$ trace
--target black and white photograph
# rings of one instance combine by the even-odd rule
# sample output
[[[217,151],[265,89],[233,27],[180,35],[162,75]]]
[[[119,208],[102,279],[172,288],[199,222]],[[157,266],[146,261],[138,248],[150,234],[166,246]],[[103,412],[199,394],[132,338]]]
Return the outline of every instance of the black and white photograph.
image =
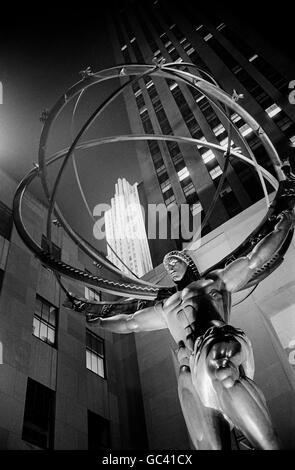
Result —
[[[61,450],[72,456],[95,457],[95,465],[117,465],[130,468],[151,465],[197,465],[201,451],[295,451],[295,78],[294,15],[291,2],[160,0],[105,0],[87,3],[25,3],[8,5],[1,12],[0,47],[0,451],[27,457],[51,455],[56,462]]]

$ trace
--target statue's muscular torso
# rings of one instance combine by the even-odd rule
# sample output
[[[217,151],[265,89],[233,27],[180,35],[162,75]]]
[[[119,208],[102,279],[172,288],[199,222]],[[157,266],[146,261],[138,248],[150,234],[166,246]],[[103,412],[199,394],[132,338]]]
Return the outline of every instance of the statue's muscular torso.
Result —
[[[229,318],[231,299],[231,295],[225,288],[221,279],[216,276],[211,276],[214,278],[204,278],[194,282],[194,307],[190,306],[183,308],[181,304],[178,307],[169,309],[169,305],[172,305],[175,298],[179,298],[182,302],[182,291],[177,292],[164,302],[164,306],[162,314],[170,332],[177,344],[185,346],[188,351],[192,352],[197,338],[201,335],[211,326],[218,322],[227,323]]]

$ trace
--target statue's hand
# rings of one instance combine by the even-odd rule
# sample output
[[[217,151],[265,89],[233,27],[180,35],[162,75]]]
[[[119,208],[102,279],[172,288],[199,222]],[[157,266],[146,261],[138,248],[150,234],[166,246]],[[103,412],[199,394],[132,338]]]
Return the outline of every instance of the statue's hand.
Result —
[[[95,324],[97,326],[101,326],[101,317],[96,314],[90,313],[86,313],[86,321],[89,323]]]
[[[291,223],[291,224],[295,224],[295,215],[293,210],[283,210],[277,217],[277,218],[280,222],[280,220],[284,221],[284,220]]]

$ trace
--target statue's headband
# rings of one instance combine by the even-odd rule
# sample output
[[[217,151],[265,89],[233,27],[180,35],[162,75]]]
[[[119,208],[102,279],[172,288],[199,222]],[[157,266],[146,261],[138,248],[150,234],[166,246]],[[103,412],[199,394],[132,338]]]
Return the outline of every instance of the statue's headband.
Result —
[[[181,250],[183,251],[172,251],[165,255],[163,262],[164,267],[169,273],[169,261],[172,259],[178,259],[182,261],[188,266],[190,267],[194,274],[198,277],[199,277],[199,272],[194,262],[186,250]]]

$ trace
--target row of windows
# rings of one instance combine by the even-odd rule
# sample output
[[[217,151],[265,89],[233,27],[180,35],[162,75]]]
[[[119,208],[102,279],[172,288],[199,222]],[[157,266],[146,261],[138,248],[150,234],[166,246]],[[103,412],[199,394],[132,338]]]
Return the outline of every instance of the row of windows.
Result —
[[[203,38],[206,42],[210,41],[210,45],[224,60],[225,54],[227,57],[227,64],[235,74],[239,74],[239,79],[253,95],[258,102],[265,107],[272,105],[272,100],[249,74],[244,70],[240,66],[208,30],[204,25],[200,25],[195,29],[200,32]],[[287,86],[287,80],[266,61],[255,53],[254,49],[243,41],[240,37],[224,24],[216,20],[216,29],[235,45],[246,58],[251,62],[255,62],[255,66],[279,89],[283,86]],[[288,138],[292,139],[294,134],[295,126],[283,111],[281,115],[274,120],[280,129],[285,133]],[[177,26],[174,23],[170,28],[185,51],[192,46]],[[162,29],[154,17],[152,17],[153,23],[155,19],[156,29],[168,52],[172,45],[171,41],[167,35]],[[213,119],[218,125],[218,120],[214,112],[211,110],[209,115],[205,116],[209,124]],[[151,35],[145,27],[145,33],[149,42],[153,40]],[[201,60],[199,56],[196,61],[200,64]],[[163,17],[164,21],[168,21],[166,17]],[[206,64],[202,63],[203,67],[206,68]],[[149,11],[149,15],[153,14]],[[163,8],[159,7],[160,11]]]
[[[294,137],[295,125],[289,119],[282,110],[278,108],[255,80],[227,53],[228,57],[228,65],[257,101],[291,141]],[[190,92],[207,122],[222,146],[226,149],[227,143],[226,130],[209,103],[198,91],[189,87]],[[175,82],[170,85],[170,90],[174,97],[192,136],[196,138],[202,138],[203,134],[194,116]],[[176,25],[171,22],[159,7],[157,10],[163,22],[170,25],[169,29],[177,39],[184,52],[189,55],[191,60],[208,72],[208,68],[203,62],[194,48]],[[265,76],[272,77],[272,83],[279,89],[282,83],[282,77],[275,74],[275,70],[261,58],[251,50],[239,45],[240,52],[262,72]],[[152,22],[164,47],[172,60],[177,60],[177,53],[172,37],[167,28],[164,30],[154,17],[149,13]],[[201,146],[199,149],[213,182],[217,183],[222,173],[221,168],[217,163],[213,152]],[[238,126],[252,149],[256,151],[259,158],[263,158],[260,141],[247,125],[241,121]],[[220,45],[204,25],[198,25],[196,28],[206,42],[213,48],[219,48],[219,56],[223,57]],[[234,166],[242,182],[249,187],[249,178],[253,180],[253,173],[247,168],[243,168],[238,162]],[[170,185],[167,173],[164,169],[164,163],[158,164],[162,175],[161,182],[166,200],[170,197]],[[239,43],[224,23],[217,22],[216,26],[217,30],[233,43],[236,48]],[[160,56],[161,52],[145,24],[141,20],[145,35],[154,54]],[[165,118],[154,87],[154,93],[149,95],[158,114],[158,120]],[[172,158],[177,172],[184,168],[181,155],[177,155]],[[184,178],[180,184],[185,185],[185,196],[190,198],[193,185]],[[222,197],[236,198],[228,184],[228,190],[224,192]],[[162,132],[169,133],[168,128]]]
[[[245,42],[241,36],[237,34],[217,17],[214,18],[214,12],[210,12],[210,21],[219,33],[223,35],[249,62],[254,62],[253,64],[258,71],[263,74],[265,78],[269,80],[276,88],[280,90],[287,86],[287,80],[268,62],[259,55],[256,52],[250,44]],[[211,41],[213,36],[206,27],[202,24],[197,23],[196,30],[202,35],[203,39],[211,45]],[[195,18],[197,22],[197,13],[191,9],[185,13],[189,17],[190,21]]]
[[[193,191],[196,192],[192,182],[179,147],[177,143],[168,141],[166,144],[176,171],[177,171],[183,191],[189,183],[193,187]],[[173,132],[158,94],[157,94],[155,86],[151,80],[149,80],[149,84],[148,91],[150,97],[163,134],[169,135],[173,135]],[[168,174],[166,173],[162,176],[167,178],[165,182],[164,177],[161,187],[165,202],[167,206],[175,202],[175,197],[173,197],[173,191],[170,183],[168,179]],[[188,194],[184,191],[185,196]]]
[[[33,321],[33,335],[36,337],[52,346],[56,346],[57,318],[58,320],[58,309],[42,298],[37,295],[35,303],[35,307]],[[86,330],[86,368],[105,379],[105,365],[104,340],[89,330]],[[94,295],[99,296],[95,291]],[[100,296],[95,298],[100,299]]]
[[[56,392],[32,379],[28,377],[27,386],[23,424],[22,435],[22,439],[42,449],[54,449],[54,427]],[[88,450],[106,450],[110,449],[110,430],[109,421],[93,412],[87,409],[88,427]]]
[[[270,115],[267,111],[274,105],[273,100],[249,73],[238,64],[238,63],[224,47],[217,41],[215,37],[212,37],[209,45],[219,56],[229,68],[237,77],[240,82],[244,85],[247,90],[266,111],[269,117],[273,117],[273,120],[280,129],[289,139],[294,135],[295,129],[295,123],[288,117],[284,111],[280,109],[280,111],[273,115]],[[265,64],[265,70],[268,68]],[[285,80],[284,84],[286,84]]]
[[[37,295],[35,303],[35,308],[33,322],[33,335],[37,337],[43,341],[51,345],[55,345],[56,341],[57,310],[58,309],[51,305]]]
[[[193,137],[205,140],[201,130],[186,100],[179,87],[172,87],[171,82],[169,79],[170,89],[185,122],[192,136]],[[215,180],[222,175],[222,169],[214,160],[215,156],[212,150],[208,150],[204,147],[199,146],[199,150],[202,156],[204,163],[208,164],[211,160],[211,164],[206,166],[212,179]],[[217,125],[221,126],[220,122],[208,101],[204,100],[199,105],[200,109],[211,128]],[[188,196],[192,194],[192,182],[185,187],[185,195]],[[190,88],[190,91],[195,99],[195,89]],[[239,208],[241,210],[240,205]]]
[[[147,141],[154,165],[165,203],[168,205],[176,200],[171,186],[166,168],[159,145],[156,141]],[[141,119],[146,134],[154,134],[154,130],[143,98],[138,89],[133,88],[133,91],[135,91],[136,101]],[[155,87],[151,79],[147,77],[144,77],[145,85],[151,99],[163,133],[172,133],[167,131],[167,128],[163,130],[161,123],[163,124],[163,116],[159,116],[162,107],[157,94]],[[144,105],[144,108],[140,107]]]
[[[177,83],[168,80],[169,87],[187,125],[193,137],[200,137],[200,128],[196,120],[179,88]],[[199,104],[206,120],[211,127],[218,125],[220,122],[212,108],[206,100]],[[152,85],[151,81],[145,85],[149,90],[150,97],[154,106],[156,113],[158,110],[158,118],[162,119],[162,124],[165,119],[165,115],[163,111],[155,89]],[[173,25],[171,29],[178,38],[180,43],[185,51],[191,54],[195,51],[187,39],[182,34],[177,26]],[[184,177],[180,176],[185,196],[190,198],[194,192],[194,187],[188,174]],[[175,49],[166,33],[162,33],[160,36],[163,43],[172,60],[178,58],[170,53],[175,53]],[[164,198],[170,201],[172,194],[171,184],[167,180],[162,183],[161,188],[164,193]],[[220,166],[215,164],[214,168],[208,168],[210,176],[214,180],[219,177],[222,173]],[[179,171],[183,166],[180,154],[175,162],[175,157],[171,155],[179,175]],[[194,89],[190,89],[196,101],[200,101],[200,93]],[[168,133],[172,133],[172,131],[167,125],[165,130],[162,125],[163,132]],[[206,64],[202,63],[200,64],[206,70]],[[210,151],[213,156],[214,157],[212,151]],[[160,115],[162,111],[162,116]]]
[[[36,297],[33,321],[33,335],[43,341],[53,346],[57,345],[56,344],[57,317],[58,309],[43,299],[39,296]],[[102,346],[98,349],[92,348],[91,353],[91,363],[88,358],[89,354],[86,352],[86,364],[88,369],[103,377],[105,376],[104,369],[104,354],[102,353],[103,347],[103,340],[99,338],[95,344],[97,345],[100,340]],[[0,201],[0,235],[9,240],[10,238],[12,227],[12,212],[5,204]],[[86,297],[90,300],[100,300],[100,294],[91,289],[87,288]],[[52,248],[53,256],[58,259],[61,259],[61,249],[52,242]],[[43,234],[41,245],[45,251],[49,251],[49,244],[47,239]],[[0,268],[0,292],[4,276],[4,271]],[[87,331],[87,339],[93,333]],[[98,368],[97,363],[102,363]],[[97,354],[98,359],[94,358]]]
[[[216,18],[215,24],[216,28],[247,60],[274,86],[283,93],[287,92],[288,82],[286,78],[281,75],[272,65],[263,58],[247,43],[229,27]],[[205,41],[209,43],[209,46],[213,48],[224,61],[227,65],[238,77],[240,81],[244,84],[247,89],[254,97],[259,104],[263,106],[265,110],[273,105],[273,101],[265,92],[259,84],[250,76],[215,38],[204,25],[199,25],[195,28],[202,36]],[[293,142],[295,129],[295,125],[289,117],[281,110],[281,114],[275,117],[274,121],[284,134]],[[191,11],[190,18],[193,13]],[[270,115],[268,117],[274,117]]]
[[[253,48],[241,38],[231,29],[227,25],[223,24],[223,28],[220,30],[222,35],[231,42],[248,61],[252,62],[256,69],[264,75],[276,88],[280,89],[287,88],[288,82],[273,66],[260,56],[259,56]]]
[[[167,142],[168,149],[176,170],[180,177],[180,181],[186,197],[191,199],[192,194],[196,191],[187,170],[178,145],[171,142]],[[162,131],[165,134],[172,134],[172,130],[154,85],[151,79],[145,77],[145,83]],[[184,98],[179,89],[174,86],[170,88],[175,97],[179,95],[179,100],[175,99],[179,108],[183,115],[190,113],[189,116],[183,116],[189,126],[192,136],[200,129]],[[163,164],[159,157],[159,166],[162,172],[161,177],[159,180],[165,202],[168,205],[175,201],[172,188],[167,173],[163,168]],[[137,103],[141,116],[145,121],[145,131],[151,133],[152,124],[148,119],[148,113],[142,96],[137,89],[135,93]],[[193,52],[194,50],[188,40],[183,36],[178,27],[174,24],[171,29],[176,36],[182,36],[180,42],[184,50]],[[168,53],[175,52],[175,48],[166,33],[161,30],[160,37]],[[146,37],[155,55],[160,53],[151,35],[145,26],[144,22],[141,22]],[[137,46],[135,53],[138,61],[143,61],[143,57]],[[152,22],[159,33],[160,26],[156,20]],[[173,61],[180,56],[171,56]],[[180,172],[185,171],[185,175]]]
[[[295,131],[295,126],[282,110],[278,108],[255,80],[247,72],[243,70],[233,57],[229,54],[204,25],[199,25],[195,28],[202,36],[209,46],[213,48],[250,92],[256,100],[265,110],[268,115],[291,140]],[[177,25],[173,24],[167,16],[163,16],[162,7],[158,6],[158,16],[162,16],[162,22],[170,26],[164,30],[154,14],[147,10],[147,15],[157,33],[162,44],[161,51],[164,47],[172,60],[177,60],[179,57],[176,51],[176,44],[173,44],[173,35],[177,38],[178,44],[193,62],[205,70],[209,71],[207,66],[201,59],[192,45]],[[189,87],[190,92],[207,122],[222,146],[226,149],[227,143],[226,130],[208,101],[196,90]],[[169,86],[171,92],[192,136],[196,138],[202,138],[203,134],[197,121],[189,105],[186,101],[177,83],[170,81]],[[171,128],[152,80],[146,79],[146,86],[163,133],[172,134]],[[217,163],[213,152],[201,146],[199,149],[215,186],[223,171]],[[271,66],[264,61],[252,50],[248,49],[246,54],[249,61],[257,64],[261,71],[267,75],[271,72],[276,85],[279,89],[282,78],[279,74],[275,76],[275,70],[271,70]],[[167,203],[171,196],[173,201],[173,194],[163,160],[159,158],[158,169],[161,173],[161,188]],[[159,58],[161,52],[145,22],[137,11],[137,15],[143,31],[154,55]],[[242,121],[239,126],[243,135],[247,138],[249,144],[253,150],[262,150],[260,141]],[[168,148],[176,170],[178,173],[186,167],[180,152],[173,155],[170,147],[174,143],[167,143]],[[188,174],[188,181],[184,178],[180,179],[185,195],[191,197],[193,185]],[[218,22],[217,27],[218,31],[229,39],[231,32],[224,23]],[[227,188],[222,197],[236,198],[227,182]],[[235,169],[242,173],[252,173],[249,169],[236,165]],[[137,55],[137,59],[144,57]],[[227,54],[227,63],[224,59]],[[146,115],[149,112],[145,108]],[[233,41],[233,34],[230,39]],[[237,206],[241,207],[237,201]],[[234,45],[237,46],[237,40]],[[247,179],[249,183],[249,174]]]

